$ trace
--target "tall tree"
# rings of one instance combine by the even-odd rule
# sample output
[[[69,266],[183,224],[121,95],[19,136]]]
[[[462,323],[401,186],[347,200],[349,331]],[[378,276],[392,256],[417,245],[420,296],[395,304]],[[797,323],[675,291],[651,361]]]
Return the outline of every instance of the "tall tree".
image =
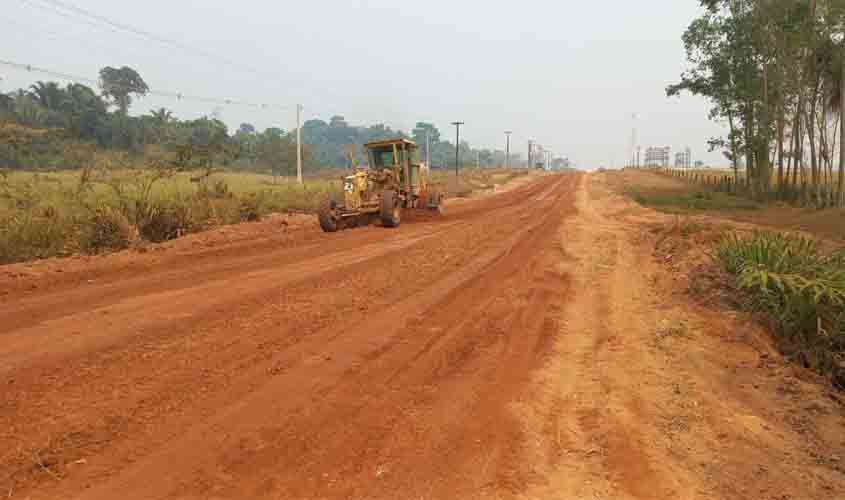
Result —
[[[149,92],[149,87],[137,71],[127,66],[124,66],[120,68],[106,67],[100,70],[100,84],[104,96],[109,99],[115,104],[122,115],[126,116],[131,105],[133,95],[144,96]]]

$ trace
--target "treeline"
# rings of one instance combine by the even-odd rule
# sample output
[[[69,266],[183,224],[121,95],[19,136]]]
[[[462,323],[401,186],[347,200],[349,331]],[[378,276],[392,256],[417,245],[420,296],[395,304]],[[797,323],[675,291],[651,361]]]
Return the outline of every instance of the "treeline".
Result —
[[[268,171],[282,175],[294,175],[296,166],[296,133],[273,126],[262,131],[249,123],[243,123],[233,132],[220,120],[212,116],[191,120],[180,120],[167,108],[154,109],[144,114],[129,114],[134,100],[149,93],[149,86],[134,69],[128,67],[116,68],[106,67],[100,71],[99,90],[77,83],[63,85],[50,81],[40,81],[28,88],[0,96],[0,168],[15,169],[50,168],[77,168],[87,155],[78,153],[91,148],[124,152],[144,157],[150,150],[191,154],[194,164],[213,164],[237,170]],[[318,119],[307,120],[302,127],[304,161],[307,168],[350,167],[365,161],[361,145],[371,141],[401,137],[413,138],[424,146],[427,133],[431,142],[432,162],[437,166],[454,165],[455,145],[440,139],[440,132],[431,124],[419,122],[410,135],[381,124],[370,126],[352,126],[341,116],[333,116],[328,122]],[[478,159],[483,166],[504,165],[504,152],[474,149],[465,142],[461,143],[462,164],[473,166]]]
[[[687,92],[707,98],[712,105],[710,118],[728,124],[728,136],[710,139],[711,148],[723,150],[733,167],[736,187],[757,199],[778,199],[822,207],[843,205],[845,178],[845,128],[842,123],[845,110],[845,40],[845,3],[841,0],[698,0],[707,11],[690,25],[683,36],[690,69],[683,74],[680,82],[668,87],[667,94],[672,96]],[[744,165],[745,175],[739,175]]]
[[[361,146],[368,142],[399,137],[411,139],[417,143],[420,148],[419,155],[421,160],[425,161],[427,139],[430,144],[431,156],[428,163],[436,167],[453,167],[455,162],[455,144],[442,139],[439,129],[431,123],[419,122],[410,133],[391,129],[381,124],[369,127],[353,126],[348,124],[343,116],[334,116],[327,122],[317,119],[306,121],[302,126],[303,141],[311,150],[316,164],[331,166],[351,166],[366,161]],[[483,167],[504,165],[506,153],[500,150],[480,149],[473,148],[467,141],[461,141],[460,150],[462,166],[471,167],[478,163]],[[519,155],[511,153],[511,163],[516,166],[520,160]]]

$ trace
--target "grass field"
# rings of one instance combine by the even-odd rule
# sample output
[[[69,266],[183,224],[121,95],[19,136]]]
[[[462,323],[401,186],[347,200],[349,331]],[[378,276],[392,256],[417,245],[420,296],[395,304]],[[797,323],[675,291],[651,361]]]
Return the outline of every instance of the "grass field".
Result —
[[[341,199],[343,171],[323,171],[319,175],[306,177],[304,186],[297,185],[296,179],[249,173],[217,172],[199,181],[186,172],[163,176],[155,170],[135,169],[95,173],[83,171],[39,172],[7,172],[0,176],[0,264],[78,253],[99,253],[126,248],[141,240],[160,242],[221,225],[257,220],[268,213],[289,212],[314,213],[321,201],[327,198]],[[489,190],[527,172],[523,170],[492,169],[488,170],[464,169],[458,178],[450,171],[434,171],[433,180],[444,185],[449,197],[464,197],[478,191]]]
[[[617,191],[625,194],[634,199],[639,203],[668,213],[691,213],[710,210],[725,211],[752,211],[761,208],[760,204],[742,197],[712,189],[707,186],[687,183],[682,180],[650,171],[638,170],[625,170],[608,172],[607,177],[610,183]]]

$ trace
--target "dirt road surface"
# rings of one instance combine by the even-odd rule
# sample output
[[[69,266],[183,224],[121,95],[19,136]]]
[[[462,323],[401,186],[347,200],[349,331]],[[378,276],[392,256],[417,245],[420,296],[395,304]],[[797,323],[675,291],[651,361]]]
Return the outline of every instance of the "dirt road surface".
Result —
[[[699,308],[673,292],[670,275],[656,263],[645,217],[602,188],[600,177],[573,174],[543,177],[496,195],[452,205],[443,219],[418,221],[393,231],[375,227],[326,235],[311,227],[248,234],[208,244],[197,242],[87,261],[8,267],[0,275],[0,499],[196,499],[729,498],[834,498],[845,490],[842,408],[819,382],[794,373],[774,352],[737,338],[736,330],[756,328]]]

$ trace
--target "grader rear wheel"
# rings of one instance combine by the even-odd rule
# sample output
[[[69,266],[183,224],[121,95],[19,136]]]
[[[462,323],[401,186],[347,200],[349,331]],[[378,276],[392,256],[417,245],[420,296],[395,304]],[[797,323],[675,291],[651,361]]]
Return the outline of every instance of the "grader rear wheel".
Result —
[[[417,196],[415,208],[420,209],[424,209],[428,208],[429,204],[430,193],[426,191],[420,191]]]
[[[429,198],[427,206],[432,209],[439,209],[442,203],[443,197],[443,193],[439,190],[434,190],[429,193]]]

